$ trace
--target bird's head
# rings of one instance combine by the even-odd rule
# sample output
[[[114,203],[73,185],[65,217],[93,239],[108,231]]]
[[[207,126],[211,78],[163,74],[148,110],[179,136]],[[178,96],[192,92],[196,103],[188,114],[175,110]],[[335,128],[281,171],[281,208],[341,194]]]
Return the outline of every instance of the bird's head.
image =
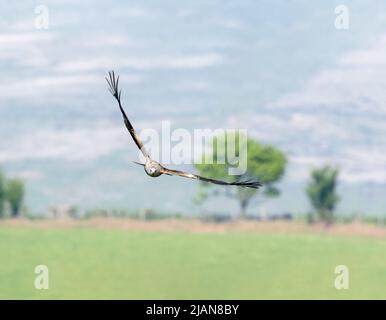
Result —
[[[161,168],[160,164],[159,164],[155,161],[154,161],[151,160],[146,162],[144,167],[145,171],[149,176],[153,177],[157,177],[161,175]]]
[[[150,167],[149,169],[149,173],[152,174],[153,174],[157,171],[155,167]]]

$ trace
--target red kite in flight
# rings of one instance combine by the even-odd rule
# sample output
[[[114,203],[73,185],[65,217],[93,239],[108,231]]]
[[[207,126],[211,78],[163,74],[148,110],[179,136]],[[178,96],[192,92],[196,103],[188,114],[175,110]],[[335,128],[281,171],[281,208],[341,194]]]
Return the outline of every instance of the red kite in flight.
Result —
[[[121,90],[118,89],[119,80],[119,76],[116,78],[113,70],[109,74],[109,78],[105,77],[109,86],[109,90],[114,97],[117,101],[124,120],[124,123],[135,143],[142,153],[145,158],[145,164],[143,164],[136,162],[135,163],[143,166],[146,174],[152,177],[157,177],[163,174],[170,175],[174,175],[194,179],[203,181],[219,185],[225,185],[245,187],[257,189],[262,185],[259,181],[252,179],[245,180],[243,181],[239,180],[234,182],[227,182],[204,177],[194,174],[176,170],[166,168],[159,163],[150,158],[150,156],[145,149],[143,144],[129,120],[121,104]]]

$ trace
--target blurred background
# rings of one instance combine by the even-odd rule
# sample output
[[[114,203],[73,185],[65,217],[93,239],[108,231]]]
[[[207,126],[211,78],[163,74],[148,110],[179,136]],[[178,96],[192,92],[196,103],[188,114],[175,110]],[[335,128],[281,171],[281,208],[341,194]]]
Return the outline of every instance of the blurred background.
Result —
[[[0,0],[0,155],[1,179],[0,188],[1,216],[5,218],[22,216],[32,218],[56,217],[81,218],[99,216],[202,218],[219,221],[242,217],[254,220],[275,220],[280,219],[323,223],[363,221],[384,225],[386,197],[386,3],[381,0],[328,1],[259,1],[249,0],[227,1],[208,0],[188,1],[34,1],[12,2]],[[161,133],[161,120],[171,121],[172,129],[184,128],[188,130],[226,128],[247,129],[251,145],[251,174],[257,174],[267,185],[256,193],[230,196],[188,179],[173,177],[148,178],[142,169],[131,162],[138,159],[138,151],[124,127],[117,106],[108,91],[104,78],[109,70],[115,70],[121,77],[122,101],[136,130],[151,128]],[[172,168],[219,175],[202,166],[183,165]],[[156,289],[151,297],[169,297]],[[14,296],[30,296],[21,289]],[[248,297],[260,296],[240,289]],[[238,297],[236,288],[230,295]]]

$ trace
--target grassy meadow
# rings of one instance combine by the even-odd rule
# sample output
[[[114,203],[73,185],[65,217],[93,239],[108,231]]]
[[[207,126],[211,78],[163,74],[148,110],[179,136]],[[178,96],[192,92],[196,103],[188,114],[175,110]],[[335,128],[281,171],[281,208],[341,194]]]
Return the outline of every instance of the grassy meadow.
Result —
[[[0,299],[82,299],[86,298],[109,299],[269,299],[305,298],[314,299],[386,298],[386,240],[360,237],[329,235],[236,232],[208,233],[173,231],[155,231],[100,229],[80,227],[62,228],[46,228],[26,226],[0,226]],[[348,266],[350,273],[350,287],[347,291],[334,289],[335,266],[342,264]],[[49,269],[49,290],[34,289],[35,265],[46,264]]]

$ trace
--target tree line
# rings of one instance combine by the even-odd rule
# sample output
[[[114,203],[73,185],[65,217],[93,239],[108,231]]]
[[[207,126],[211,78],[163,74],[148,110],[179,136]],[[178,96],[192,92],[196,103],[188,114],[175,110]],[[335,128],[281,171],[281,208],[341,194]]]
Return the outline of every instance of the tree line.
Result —
[[[239,176],[232,176],[233,179],[243,179],[256,176],[262,182],[263,186],[261,190],[245,188],[233,188],[235,189],[217,187],[212,184],[201,182],[194,201],[198,205],[203,204],[210,196],[223,196],[237,200],[240,208],[239,218],[247,218],[247,209],[250,205],[253,198],[258,195],[261,199],[278,197],[281,192],[277,186],[278,182],[283,178],[288,161],[286,156],[280,149],[268,144],[263,144],[248,137],[247,142],[247,169],[245,173]],[[311,172],[310,178],[305,190],[313,210],[308,216],[310,222],[318,220],[330,225],[334,219],[333,212],[340,199],[336,191],[337,185],[338,169],[327,165],[320,168],[314,168]],[[201,162],[195,166],[201,175],[216,179],[229,179],[228,170],[235,163],[234,159],[230,159],[227,147],[229,138],[226,133],[224,136],[217,136],[212,139],[210,151],[212,153],[209,158],[215,160],[208,164],[204,163],[205,153]],[[20,215],[25,194],[25,184],[20,178],[7,178],[0,169],[0,218],[7,216],[16,217]],[[231,154],[238,158],[240,154],[240,136],[230,138],[237,144]],[[226,162],[217,161],[218,155],[225,156]],[[219,139],[226,143],[218,143]]]

